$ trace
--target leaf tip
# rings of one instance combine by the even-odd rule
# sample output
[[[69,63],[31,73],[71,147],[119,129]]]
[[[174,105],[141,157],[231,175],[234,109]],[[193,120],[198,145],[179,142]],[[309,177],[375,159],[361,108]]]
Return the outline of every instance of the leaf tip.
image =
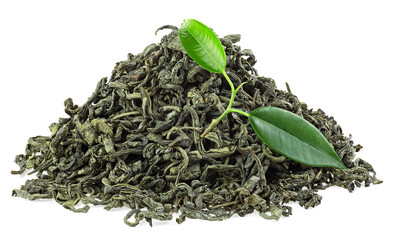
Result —
[[[341,161],[341,164],[340,162],[336,168],[339,168],[337,169],[343,170],[347,169],[347,168]]]

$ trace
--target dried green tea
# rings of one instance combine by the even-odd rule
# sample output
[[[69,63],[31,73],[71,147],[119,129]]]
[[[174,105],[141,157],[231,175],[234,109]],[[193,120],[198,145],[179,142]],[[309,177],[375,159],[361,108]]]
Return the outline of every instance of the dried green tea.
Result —
[[[267,147],[258,137],[245,117],[231,112],[204,137],[200,136],[213,120],[222,114],[231,97],[231,90],[223,76],[206,71],[195,63],[184,50],[178,37],[178,27],[166,25],[157,30],[170,29],[170,33],[162,38],[159,44],[150,44],[139,55],[128,54],[128,59],[117,63],[109,79],[104,78],[99,81],[93,93],[83,105],[76,105],[70,98],[65,100],[65,111],[68,116],[50,125],[50,136],[37,136],[29,139],[24,154],[17,155],[15,161],[20,167],[20,171],[12,171],[13,174],[20,174],[31,168],[30,174],[36,174],[36,178],[29,180],[19,189],[13,189],[12,195],[33,200],[41,198],[52,198],[62,206],[75,212],[88,212],[90,204],[103,205],[106,210],[125,206],[131,209],[123,220],[128,226],[136,226],[144,219],[152,226],[152,220],[171,220],[175,212],[179,213],[178,224],[188,219],[223,220],[235,214],[242,216],[256,211],[265,219],[275,219],[291,215],[291,208],[285,204],[292,201],[306,208],[318,206],[322,199],[317,191],[332,186],[339,186],[352,191],[357,187],[381,183],[370,163],[354,156],[363,147],[354,144],[350,137],[345,136],[337,122],[321,110],[311,110],[292,93],[287,84],[287,91],[278,90],[273,79],[259,76],[254,66],[256,59],[252,51],[235,45],[240,39],[240,35],[229,35],[220,39],[225,51],[227,64],[226,72],[236,88],[243,84],[232,105],[248,113],[259,107],[273,106],[295,113],[314,125],[332,145],[345,166],[344,170],[327,167],[309,167],[290,160]],[[82,203],[85,207],[77,208],[77,203]]]

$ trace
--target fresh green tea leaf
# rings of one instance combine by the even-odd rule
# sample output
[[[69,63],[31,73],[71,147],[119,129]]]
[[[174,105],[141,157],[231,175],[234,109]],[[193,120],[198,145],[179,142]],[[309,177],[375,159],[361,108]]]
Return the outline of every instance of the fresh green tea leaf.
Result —
[[[215,33],[208,27],[202,23],[196,20],[192,19],[186,19],[182,24],[178,32],[180,40],[184,48],[190,57],[202,67],[208,71],[216,73],[220,73],[224,72],[226,65],[226,58],[224,50],[222,45],[220,41],[217,37]]]
[[[309,166],[320,167],[332,167],[342,169],[346,168],[331,145],[319,130],[301,117],[297,115],[282,109],[274,107],[264,107],[253,110],[249,115],[249,120],[254,130],[262,141],[268,146],[279,153],[295,161]]]

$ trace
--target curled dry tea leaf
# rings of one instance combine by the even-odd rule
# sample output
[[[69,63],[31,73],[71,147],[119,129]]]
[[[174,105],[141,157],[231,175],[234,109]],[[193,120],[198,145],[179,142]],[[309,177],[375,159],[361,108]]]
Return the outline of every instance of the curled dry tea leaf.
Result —
[[[12,195],[32,200],[46,198],[52,198],[65,208],[75,212],[86,212],[90,205],[102,205],[106,210],[125,207],[131,210],[123,219],[128,226],[135,226],[144,220],[148,222],[170,220],[178,212],[177,222],[181,223],[188,219],[223,220],[235,215],[244,216],[257,210],[262,218],[273,219],[291,215],[291,207],[286,203],[295,202],[307,209],[320,204],[321,198],[317,191],[333,186],[338,186],[353,191],[355,187],[381,183],[370,163],[354,156],[362,147],[343,134],[340,127],[333,117],[327,115],[320,109],[313,111],[292,93],[277,89],[274,79],[258,76],[254,68],[255,58],[251,51],[245,51],[235,44],[239,37],[225,37],[221,39],[228,57],[227,70],[232,79],[238,79],[237,85],[247,82],[241,93],[233,101],[235,107],[251,113],[259,106],[274,106],[298,113],[315,124],[337,151],[341,160],[349,168],[342,171],[331,168],[323,169],[315,167],[305,168],[283,156],[275,156],[269,148],[259,140],[248,120],[236,114],[230,114],[203,139],[198,136],[209,123],[212,117],[219,116],[224,109],[223,104],[233,97],[226,82],[218,80],[217,74],[211,74],[195,64],[190,64],[191,60],[185,53],[178,38],[178,32],[176,26],[165,26],[159,29],[172,29],[158,44],[149,44],[141,54],[128,54],[127,60],[120,61],[113,70],[111,77],[99,80],[96,88],[85,103],[76,106],[70,98],[65,100],[65,112],[69,115],[52,124],[48,136],[35,136],[28,140],[25,153],[15,156],[15,162],[20,168],[11,174],[22,174],[28,170],[31,177],[19,188],[13,190]]]
[[[309,166],[320,167],[332,167],[342,169],[346,168],[330,144],[320,131],[311,124],[299,116],[295,114],[279,108],[273,107],[266,107],[253,110],[249,115],[249,120],[254,130],[261,140],[271,148],[283,155],[295,161]]]

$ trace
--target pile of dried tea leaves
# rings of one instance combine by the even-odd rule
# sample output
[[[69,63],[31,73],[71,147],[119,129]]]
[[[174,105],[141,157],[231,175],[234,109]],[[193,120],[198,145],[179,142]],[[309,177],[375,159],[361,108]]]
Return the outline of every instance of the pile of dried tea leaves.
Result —
[[[89,204],[103,205],[106,210],[125,206],[131,209],[124,219],[126,224],[136,227],[143,218],[152,225],[152,219],[171,220],[174,212],[178,212],[180,216],[176,220],[179,224],[188,218],[210,220],[224,220],[235,214],[243,216],[257,210],[263,218],[276,219],[291,214],[291,207],[285,205],[292,200],[307,208],[319,205],[322,199],[316,191],[335,185],[346,188],[351,191],[357,186],[380,183],[372,166],[362,159],[355,159],[355,153],[362,148],[345,136],[336,121],[321,110],[312,110],[289,91],[277,90],[274,80],[259,76],[253,66],[257,62],[253,53],[234,44],[240,40],[240,35],[228,35],[221,39],[227,58],[227,72],[236,87],[245,82],[243,88],[236,96],[233,106],[247,112],[259,107],[276,106],[298,114],[318,128],[333,146],[347,169],[320,168],[303,166],[276,153],[262,143],[244,116],[234,113],[230,114],[204,138],[199,137],[203,130],[225,110],[231,95],[229,85],[220,74],[212,74],[203,69],[187,56],[179,40],[176,27],[167,25],[158,29],[172,29],[171,33],[163,37],[160,43],[148,45],[140,55],[128,54],[128,60],[117,63],[109,80],[105,77],[99,81],[94,92],[82,106],[75,105],[71,99],[65,100],[65,112],[70,116],[50,125],[51,136],[38,136],[29,138],[25,154],[17,155],[15,161],[21,168],[12,174],[21,174],[27,169],[34,169],[29,174],[36,173],[37,178],[28,181],[19,189],[14,189],[12,195],[29,199],[52,198],[64,207],[76,212],[88,212]],[[75,207],[80,201],[86,206],[79,208]]]

